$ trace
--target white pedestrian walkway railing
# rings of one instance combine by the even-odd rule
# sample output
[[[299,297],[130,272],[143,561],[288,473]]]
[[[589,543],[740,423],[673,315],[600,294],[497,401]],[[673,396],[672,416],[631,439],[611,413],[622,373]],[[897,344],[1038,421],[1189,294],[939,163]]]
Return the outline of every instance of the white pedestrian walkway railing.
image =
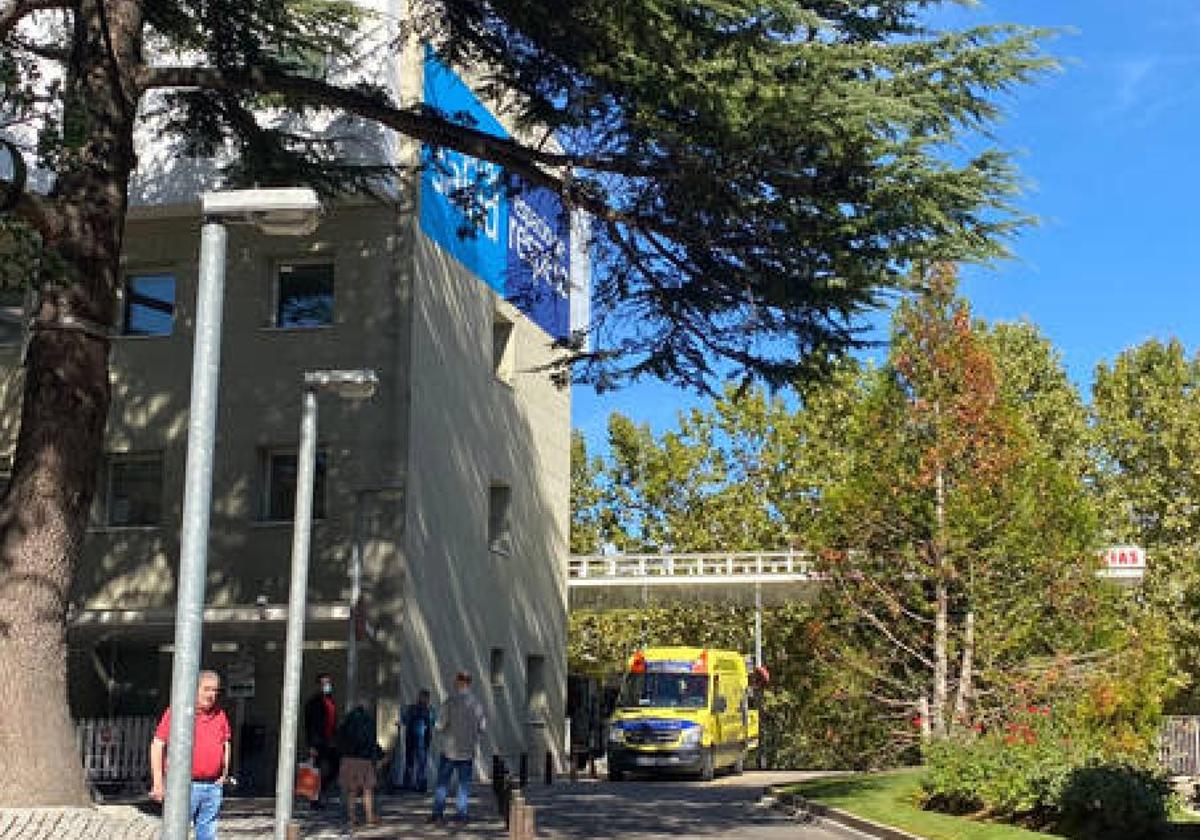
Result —
[[[568,567],[568,587],[580,587],[754,583],[796,583],[815,582],[811,555],[807,552],[776,552],[656,554],[578,555],[570,556]]]

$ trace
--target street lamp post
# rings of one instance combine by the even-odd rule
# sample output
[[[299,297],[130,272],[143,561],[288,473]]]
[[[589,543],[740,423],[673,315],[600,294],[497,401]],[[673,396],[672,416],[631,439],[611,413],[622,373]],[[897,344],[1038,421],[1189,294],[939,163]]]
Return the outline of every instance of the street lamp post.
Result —
[[[219,370],[226,245],[226,223],[251,222],[265,233],[277,235],[305,235],[316,228],[320,208],[314,191],[307,189],[273,189],[212,192],[201,195],[203,222],[201,238],[185,480],[170,703],[172,711],[169,735],[170,753],[176,758],[169,763],[164,794],[163,840],[187,840],[190,817],[191,759],[194,743],[195,702],[200,660],[212,484],[212,469]]]
[[[303,651],[307,588],[316,464],[317,392],[324,389],[346,399],[366,399],[374,393],[378,380],[374,370],[332,370],[305,372],[297,468],[292,557],[285,650],[285,660],[277,770],[275,822],[274,837],[278,840],[287,840],[292,814],[297,733]]]

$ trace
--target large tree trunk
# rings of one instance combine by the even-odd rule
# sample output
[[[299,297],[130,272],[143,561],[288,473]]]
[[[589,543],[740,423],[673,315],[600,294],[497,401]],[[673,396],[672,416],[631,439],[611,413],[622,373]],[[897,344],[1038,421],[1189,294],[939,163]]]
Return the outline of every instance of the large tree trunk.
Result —
[[[132,77],[140,56],[141,9],[136,0],[79,0],[66,83],[69,118],[82,120],[83,145],[66,149],[49,202],[63,233],[46,244],[39,281],[41,296],[26,357],[21,422],[10,489],[0,508],[0,671],[0,751],[6,766],[0,777],[0,806],[76,805],[88,802],[68,707],[66,679],[66,618],[72,578],[84,537],[101,453],[109,402],[107,326],[113,322],[128,182],[135,163],[132,136],[137,97]]]

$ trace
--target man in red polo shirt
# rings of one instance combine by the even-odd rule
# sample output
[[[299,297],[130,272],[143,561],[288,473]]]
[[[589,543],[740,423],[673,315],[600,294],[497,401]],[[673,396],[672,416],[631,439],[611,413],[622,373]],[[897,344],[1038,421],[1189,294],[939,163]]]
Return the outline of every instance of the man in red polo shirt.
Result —
[[[195,715],[190,814],[195,828],[195,840],[215,840],[217,819],[222,800],[223,787],[229,774],[231,730],[226,714],[216,704],[220,683],[219,675],[212,671],[203,671],[199,674]],[[152,781],[151,799],[162,802],[164,794],[165,756],[170,727],[170,707],[161,716],[150,747],[150,757]]]

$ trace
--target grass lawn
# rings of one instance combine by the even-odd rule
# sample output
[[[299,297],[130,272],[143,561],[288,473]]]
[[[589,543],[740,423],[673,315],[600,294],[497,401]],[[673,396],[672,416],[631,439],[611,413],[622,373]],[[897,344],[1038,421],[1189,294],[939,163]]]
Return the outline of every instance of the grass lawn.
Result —
[[[787,788],[804,797],[931,840],[1030,840],[1057,836],[1011,826],[975,821],[965,818],[921,810],[915,802],[922,770],[912,769],[884,773],[862,774],[814,780]]]
[[[903,830],[928,840],[1026,840],[1062,836],[921,810],[916,803],[922,769],[915,768],[881,773],[847,775],[813,780],[786,788],[809,799],[879,823]],[[1162,840],[1200,840],[1200,825],[1195,814],[1178,814],[1158,836]]]

